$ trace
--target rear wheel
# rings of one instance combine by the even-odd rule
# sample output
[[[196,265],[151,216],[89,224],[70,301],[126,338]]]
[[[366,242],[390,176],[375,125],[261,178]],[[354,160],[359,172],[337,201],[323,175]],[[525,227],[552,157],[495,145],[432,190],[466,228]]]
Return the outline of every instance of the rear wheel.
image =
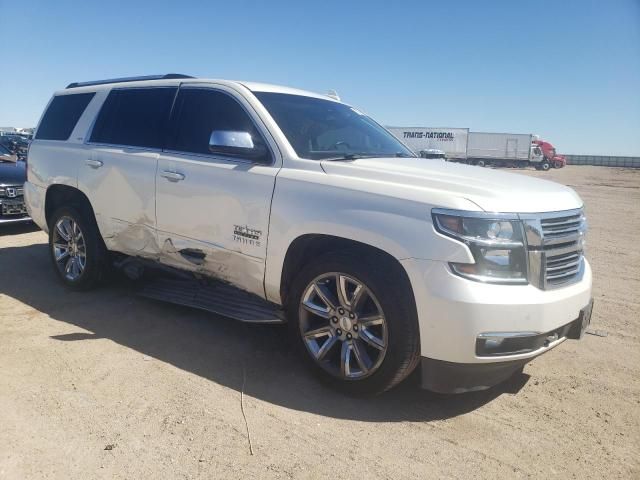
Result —
[[[49,245],[52,262],[59,277],[66,286],[79,290],[84,290],[94,287],[102,278],[105,271],[106,257],[106,251],[95,222],[74,207],[62,207],[55,211],[52,217],[49,230]]]
[[[354,394],[378,394],[393,387],[411,373],[419,359],[419,333],[413,298],[408,282],[402,278],[389,279],[389,275],[398,275],[397,267],[390,267],[388,260],[376,255],[359,257],[346,253],[331,253],[311,262],[298,275],[290,292],[288,309],[291,332],[297,345],[313,370],[322,380],[343,391]]]
[[[476,163],[477,166],[484,167],[486,166],[486,164],[484,160],[478,160]]]
[[[544,171],[548,171],[551,167],[551,165],[549,161],[545,159],[545,160],[541,162],[540,167],[540,169]]]

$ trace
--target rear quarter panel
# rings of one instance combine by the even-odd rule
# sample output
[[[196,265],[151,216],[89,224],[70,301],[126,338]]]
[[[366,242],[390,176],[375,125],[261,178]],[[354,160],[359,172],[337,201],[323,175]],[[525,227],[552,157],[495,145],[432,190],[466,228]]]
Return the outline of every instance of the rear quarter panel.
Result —
[[[78,158],[86,158],[86,151],[88,147],[84,145],[85,138],[93,123],[95,117],[108,93],[107,89],[96,93],[77,122],[69,138],[65,141],[37,139],[38,130],[42,117],[39,121],[29,150],[27,180],[39,187],[46,188],[53,184],[62,184],[77,187],[77,178]],[[69,92],[64,91],[55,93],[57,95],[83,93],[92,91],[85,89],[74,89]],[[50,100],[43,112],[49,107]]]

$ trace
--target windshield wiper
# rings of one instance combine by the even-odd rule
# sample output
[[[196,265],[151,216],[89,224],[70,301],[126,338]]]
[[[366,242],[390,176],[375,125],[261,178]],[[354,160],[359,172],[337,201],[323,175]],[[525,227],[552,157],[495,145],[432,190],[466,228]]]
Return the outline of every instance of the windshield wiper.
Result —
[[[359,159],[370,158],[398,157],[399,158],[414,158],[415,156],[400,152],[392,153],[369,153],[365,154],[355,153],[346,154],[339,157],[325,158],[320,160],[327,161],[346,161]]]
[[[349,154],[346,154],[342,156],[338,157],[326,158],[320,159],[323,161],[345,161],[354,160],[358,159],[365,158],[365,156],[359,154],[353,153]]]

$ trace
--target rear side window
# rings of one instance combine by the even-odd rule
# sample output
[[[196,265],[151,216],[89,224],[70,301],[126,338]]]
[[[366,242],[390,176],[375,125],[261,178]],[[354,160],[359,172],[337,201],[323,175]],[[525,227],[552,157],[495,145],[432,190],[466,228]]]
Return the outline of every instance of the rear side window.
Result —
[[[54,97],[44,115],[37,132],[36,139],[51,140],[68,140],[76,124],[90,101],[94,97],[95,93],[90,93],[62,95]]]
[[[108,96],[99,114],[91,135],[90,142],[151,148],[162,148],[165,130],[177,88],[172,86],[155,88],[112,90]]]
[[[219,91],[204,89],[182,88],[179,93],[176,102],[171,127],[171,134],[166,148],[170,150],[202,154],[209,154],[209,141],[212,131],[217,130],[240,131],[249,132],[255,140],[262,139],[251,119],[238,102],[229,95]]]

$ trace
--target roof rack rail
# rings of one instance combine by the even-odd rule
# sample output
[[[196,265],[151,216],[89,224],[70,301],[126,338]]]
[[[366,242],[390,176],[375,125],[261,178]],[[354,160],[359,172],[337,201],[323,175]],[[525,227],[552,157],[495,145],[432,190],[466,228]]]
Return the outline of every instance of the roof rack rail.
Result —
[[[154,75],[131,77],[127,77],[93,81],[81,82],[74,82],[67,85],[66,89],[107,84],[114,83],[121,83],[139,81],[169,79],[184,79],[195,78],[195,77],[183,74],[169,73],[170,74],[158,75]]]

